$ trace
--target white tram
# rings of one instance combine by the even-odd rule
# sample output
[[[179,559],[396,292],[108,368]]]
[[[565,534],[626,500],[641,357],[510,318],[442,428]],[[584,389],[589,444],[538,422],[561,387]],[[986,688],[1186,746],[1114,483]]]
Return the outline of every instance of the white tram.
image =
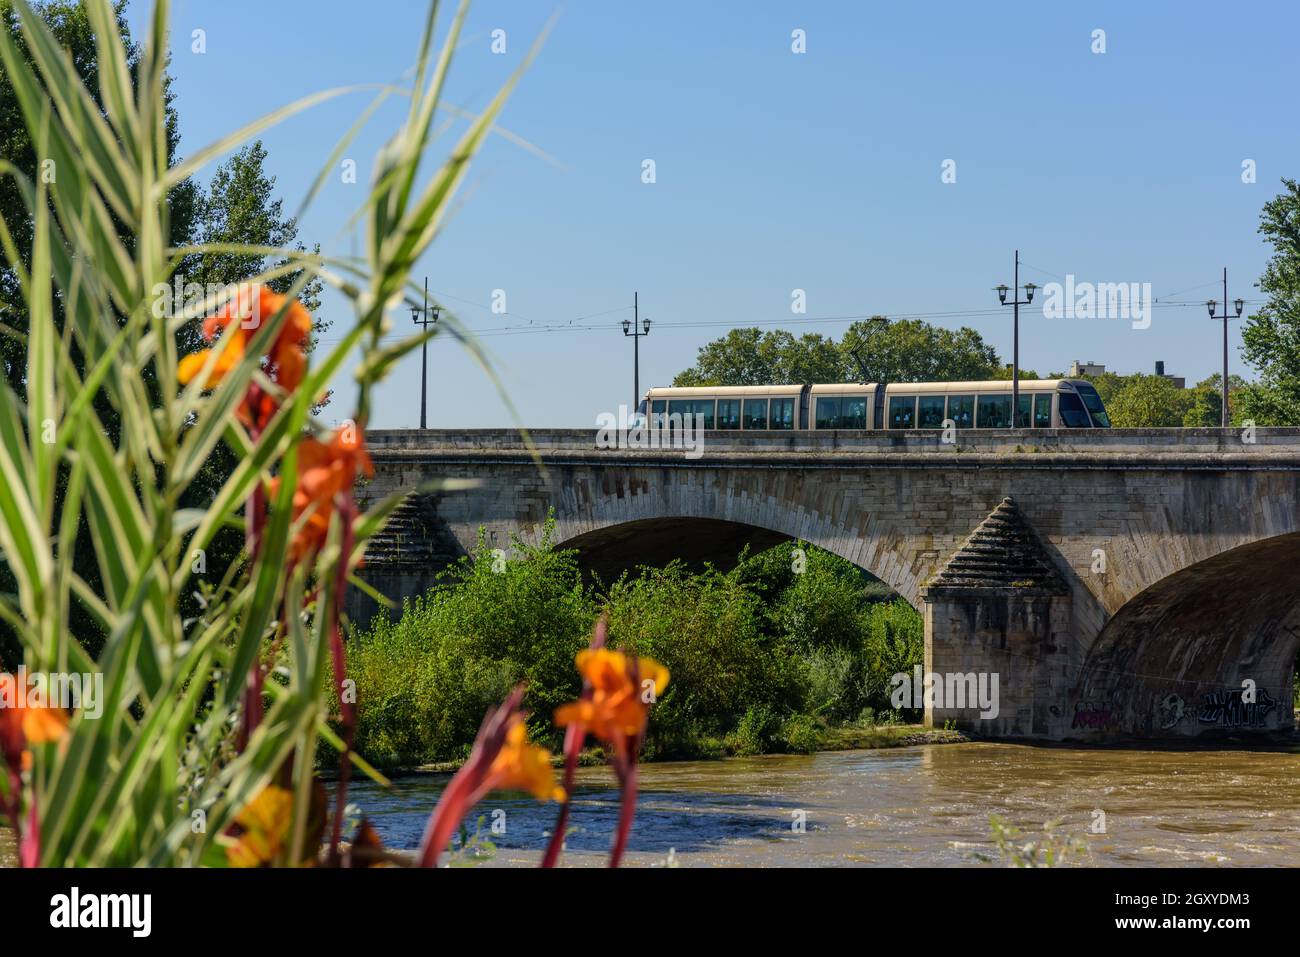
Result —
[[[1012,393],[1010,380],[960,382],[835,384],[720,387],[650,388],[637,410],[642,415],[650,414],[657,425],[668,426],[668,416],[687,414],[702,416],[704,429],[745,430],[941,429],[950,418],[958,429],[994,429],[1011,427]],[[1092,383],[1075,379],[1021,380],[1016,426],[1023,428],[1105,428],[1111,426],[1101,400]]]

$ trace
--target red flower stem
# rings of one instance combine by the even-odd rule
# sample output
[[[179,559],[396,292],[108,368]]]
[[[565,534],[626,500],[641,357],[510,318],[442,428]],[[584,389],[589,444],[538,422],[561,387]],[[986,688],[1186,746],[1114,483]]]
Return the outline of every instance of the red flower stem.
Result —
[[[262,720],[261,683],[261,661],[255,659],[248,675],[243,697],[243,717],[237,737],[236,746],[238,753],[243,753],[253,732]],[[245,504],[246,518],[246,546],[249,556],[250,565],[257,563],[267,512],[267,504],[263,486],[260,480],[254,486],[252,493]],[[254,444],[260,435],[260,428],[255,426],[248,431]],[[253,396],[261,390],[251,385],[246,400],[251,402]]]
[[[341,609],[349,562],[354,543],[353,522],[356,509],[349,491],[338,510],[342,523],[341,549],[336,568],[335,586],[329,611],[330,643],[341,714],[344,726],[344,749],[340,762],[340,773],[331,832],[330,861],[336,864],[338,860],[338,848],[341,838],[343,816],[350,777],[350,758],[355,738],[355,705],[345,700],[346,658],[340,628]]]
[[[8,779],[8,799],[0,810],[10,821],[19,845],[23,844],[24,836],[21,809],[22,781],[21,772],[15,769],[11,755],[5,755],[4,761]],[[21,767],[21,751],[17,759]],[[20,866],[24,866],[20,857]]]
[[[459,783],[453,778],[436,807],[425,833],[417,866],[425,868],[437,866],[438,860],[449,843],[452,836],[468,814],[493,788],[491,779],[484,782],[471,792],[474,782],[468,775]]]
[[[417,863],[418,867],[436,867],[440,855],[450,841],[451,836],[472,807],[492,790],[498,776],[491,773],[493,763],[503,747],[512,721],[524,719],[520,707],[524,691],[521,685],[516,687],[502,704],[485,716],[468,759],[447,785],[431,815],[421,842]]]
[[[611,850],[610,867],[615,868],[620,865],[635,814],[638,780],[637,760],[643,740],[645,726],[643,722],[642,730],[633,737],[623,737],[616,746],[615,766],[622,790],[620,818],[613,846]],[[640,687],[639,662],[633,657],[630,679],[634,690]]]
[[[540,866],[544,868],[552,868],[556,866],[563,846],[567,829],[576,768],[582,743],[585,737],[585,727],[576,723],[567,727],[564,747],[565,759],[563,785],[565,796],[561,804],[555,827]]]
[[[29,808],[27,828],[26,833],[22,835],[19,846],[20,852],[20,866],[27,868],[35,868],[39,866],[40,858],[40,835],[37,802],[34,795]]]
[[[620,865],[634,818],[637,795],[638,772],[636,762],[636,751],[632,752],[626,759],[626,769],[619,775],[622,786],[622,799],[618,829],[612,849],[609,866],[614,869]]]
[[[252,733],[260,724],[264,716],[262,698],[263,678],[260,660],[255,662],[250,669],[244,694],[244,720],[241,725],[237,741],[237,750],[241,753],[245,750]]]

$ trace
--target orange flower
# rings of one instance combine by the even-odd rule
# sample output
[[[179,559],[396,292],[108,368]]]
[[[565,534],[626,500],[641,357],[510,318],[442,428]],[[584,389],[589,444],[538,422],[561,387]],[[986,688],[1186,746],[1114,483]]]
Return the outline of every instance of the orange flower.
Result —
[[[286,312],[268,353],[266,371],[269,378],[287,392],[292,392],[301,384],[307,368],[306,347],[309,341],[312,323],[310,314],[297,299],[290,300],[261,285],[243,287],[213,315],[204,319],[203,330],[204,338],[211,343],[233,323],[237,323],[227,344],[204,383],[206,389],[218,384],[244,358],[248,343],[263,321],[269,321],[284,307]],[[276,399],[257,390],[239,409],[239,418],[246,424],[264,426],[274,414],[277,407]],[[178,381],[185,386],[198,375],[212,350],[205,349],[182,358],[178,366]]]
[[[551,800],[562,801],[566,792],[556,784],[550,751],[527,742],[526,727],[521,716],[509,728],[504,746],[491,765],[487,777],[488,787],[493,790],[516,790],[529,792],[537,799],[542,801]]]
[[[326,442],[311,438],[303,439],[298,448],[298,482],[293,499],[293,521],[304,520],[291,545],[290,554],[294,561],[320,548],[326,540],[337,497],[353,488],[359,472],[373,477],[373,465],[365,448],[363,432],[357,427],[351,426],[334,432]],[[272,489],[279,487],[277,479]]]
[[[242,830],[237,838],[226,845],[227,861],[231,867],[257,867],[272,864],[284,851],[292,819],[293,794],[288,789],[269,784],[246,806],[236,815],[235,824]]]
[[[621,749],[644,733],[650,705],[663,691],[669,680],[669,672],[664,666],[648,658],[640,658],[604,648],[587,648],[576,655],[576,666],[591,687],[591,696],[560,707],[555,712],[556,725],[580,724],[598,738]]]
[[[220,383],[229,372],[242,360],[246,350],[246,336],[243,330],[237,328],[232,334],[231,340],[215,361],[214,365],[204,382],[204,388],[210,388]],[[180,358],[177,373],[178,381],[182,386],[187,385],[198,376],[213,350],[205,349]]]
[[[12,675],[0,672],[0,756],[8,763],[16,763],[23,771],[31,767],[32,756],[26,745],[59,741],[67,734],[68,718],[65,712],[56,707],[27,705],[20,696],[21,689]]]

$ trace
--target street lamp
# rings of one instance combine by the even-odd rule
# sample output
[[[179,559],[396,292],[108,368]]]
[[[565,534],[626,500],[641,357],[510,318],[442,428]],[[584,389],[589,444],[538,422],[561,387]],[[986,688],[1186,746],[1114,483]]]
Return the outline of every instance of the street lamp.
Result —
[[[430,308],[428,301],[427,276],[424,283],[424,306],[411,306],[412,319],[414,323],[425,329],[436,324],[441,310],[436,306]],[[422,363],[420,429],[426,429],[427,401],[427,350],[428,338],[422,344]]]
[[[1018,250],[1015,250],[1013,285],[1009,287],[1003,283],[995,287],[1001,304],[1007,305],[1007,293],[1012,292],[1013,320],[1012,407],[1012,417],[1011,421],[1013,430],[1018,426],[1020,413],[1019,406],[1019,306],[1032,303],[1037,286],[1031,282],[1021,287],[1018,280],[1019,259]],[[1020,291],[1023,287],[1025,299],[1020,299]]]
[[[1223,311],[1221,315],[1215,314],[1219,301],[1211,299],[1206,304],[1210,319],[1223,321],[1223,367],[1221,389],[1221,427],[1228,428],[1230,420],[1228,398],[1228,322],[1233,318],[1240,318],[1244,309],[1244,299],[1238,298],[1233,301],[1235,317],[1228,314],[1227,269],[1223,268]]]
[[[634,415],[638,409],[641,398],[639,392],[639,338],[649,334],[651,321],[647,316],[643,321],[639,317],[638,293],[634,292],[634,317],[630,320],[625,318],[622,322],[623,335],[634,338],[634,397],[632,408]]]

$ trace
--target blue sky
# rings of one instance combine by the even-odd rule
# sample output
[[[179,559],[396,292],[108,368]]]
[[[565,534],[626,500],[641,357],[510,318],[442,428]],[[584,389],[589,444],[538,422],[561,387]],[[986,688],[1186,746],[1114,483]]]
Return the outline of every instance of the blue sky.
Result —
[[[1011,281],[1012,249],[1021,248],[1024,281],[1150,282],[1156,297],[1198,303],[1219,293],[1213,284],[1227,265],[1231,296],[1251,299],[1268,251],[1257,231],[1260,206],[1279,191],[1279,177],[1300,177],[1300,127],[1295,121],[1297,7],[1286,3],[905,4],[567,0],[544,47],[502,115],[501,125],[554,157],[554,164],[495,136],[475,164],[452,220],[415,272],[480,338],[527,426],[586,426],[631,397],[632,346],[619,329],[636,291],[654,329],[641,343],[641,384],[663,384],[694,361],[698,347],[736,325],[842,334],[850,316],[969,313],[930,321],[974,327],[1009,358],[1010,309],[994,312],[996,283]],[[173,69],[185,153],[296,97],[336,85],[398,82],[413,62],[425,8],[419,1],[177,0],[173,8]],[[1089,359],[1121,372],[1150,371],[1156,359],[1193,382],[1220,368],[1221,330],[1199,307],[1156,309],[1149,330],[1119,320],[1045,319],[1040,311],[1022,312],[1021,365],[1047,372]],[[483,0],[472,7],[446,99],[465,110],[484,106],[558,6],[535,0]],[[294,210],[338,139],[367,106],[370,94],[355,94],[299,115],[262,136],[287,210]],[[437,340],[430,348],[430,427],[509,425],[510,417],[496,389],[456,343]],[[394,101],[380,110],[347,155],[357,161],[358,185],[334,176],[301,220],[300,238],[341,255],[353,248],[345,225],[364,197],[371,159],[399,121],[406,104]],[[416,425],[421,362],[417,351],[378,392],[373,427]],[[327,420],[351,411],[350,372],[340,376]],[[338,333],[352,316],[332,295],[323,307]],[[807,314],[791,314],[793,289],[806,290]],[[506,291],[507,315],[488,310],[496,289]],[[134,0],[131,18],[139,37],[147,4]],[[791,52],[794,29],[806,30],[806,54]],[[206,31],[206,54],[190,52],[195,29]],[[490,51],[495,29],[506,30],[506,54]],[[1241,182],[1245,159],[1256,161],[1257,183]],[[956,162],[956,183],[941,182],[942,163]],[[656,164],[656,183],[641,182],[644,159]],[[1105,30],[1106,53],[1091,52],[1096,29]]]

